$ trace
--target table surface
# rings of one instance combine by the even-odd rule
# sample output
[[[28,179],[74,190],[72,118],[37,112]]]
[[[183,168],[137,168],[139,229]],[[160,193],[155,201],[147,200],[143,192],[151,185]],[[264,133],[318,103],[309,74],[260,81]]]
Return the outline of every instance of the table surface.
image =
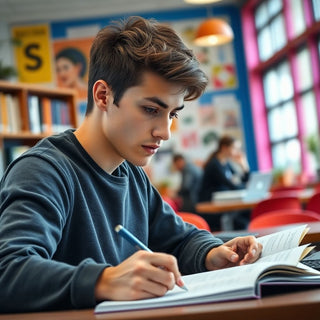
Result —
[[[112,319],[125,320],[166,319],[187,320],[191,319],[204,320],[221,319],[225,320],[256,319],[262,320],[279,319],[283,320],[306,319],[320,319],[320,289],[312,289],[310,290],[293,293],[275,295],[259,299],[240,301],[194,305],[179,307],[175,307],[147,310],[99,314],[95,315],[93,309],[69,311],[37,313],[12,314],[0,315],[0,320],[97,320]]]
[[[212,201],[198,203],[196,206],[197,213],[214,214],[238,210],[242,210],[253,209],[256,204],[262,200],[256,201],[244,201],[237,199],[239,200],[229,200],[216,202]],[[314,189],[304,189],[306,190],[296,191],[291,194],[297,196],[302,204],[306,203],[311,197],[314,193]]]
[[[320,288],[293,293],[275,295],[258,299],[218,303],[202,304],[186,306],[125,312],[99,314],[95,315],[93,309],[52,312],[9,314],[0,315],[0,320],[73,320],[120,319],[124,320],[167,319],[187,320],[191,319],[204,320],[221,319],[226,320],[257,319],[262,320],[279,319],[284,320],[288,319],[292,320],[297,319],[320,319]],[[320,222],[312,222],[307,225],[311,228],[301,243],[320,242]],[[283,230],[293,225],[261,229],[257,230],[260,236]]]

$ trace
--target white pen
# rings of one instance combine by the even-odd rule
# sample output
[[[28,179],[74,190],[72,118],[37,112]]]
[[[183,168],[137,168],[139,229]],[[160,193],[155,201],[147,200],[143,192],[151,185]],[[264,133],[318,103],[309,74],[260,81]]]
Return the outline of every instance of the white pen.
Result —
[[[144,250],[150,252],[152,252],[152,250],[151,250],[138,239],[129,231],[124,227],[122,225],[118,225],[115,227],[115,231],[132,245],[138,250]],[[187,287],[184,285],[178,287],[185,290],[186,291],[188,291]]]

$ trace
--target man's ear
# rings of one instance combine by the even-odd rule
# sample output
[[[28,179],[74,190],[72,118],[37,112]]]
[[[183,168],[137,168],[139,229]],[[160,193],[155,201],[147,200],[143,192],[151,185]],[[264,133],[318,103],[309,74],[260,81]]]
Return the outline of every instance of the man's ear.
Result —
[[[96,105],[101,111],[106,111],[108,106],[111,103],[113,103],[113,96],[112,92],[110,88],[104,80],[97,80],[94,85],[93,88],[93,98]]]

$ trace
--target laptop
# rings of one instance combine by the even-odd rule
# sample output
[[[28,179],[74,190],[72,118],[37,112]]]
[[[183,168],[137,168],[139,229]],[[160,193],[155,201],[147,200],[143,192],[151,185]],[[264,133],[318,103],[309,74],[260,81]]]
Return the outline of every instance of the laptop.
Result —
[[[269,194],[269,190],[272,183],[273,177],[271,172],[252,172],[250,175],[249,180],[247,184],[246,189],[234,190],[223,191],[213,192],[212,197],[213,202],[224,202],[240,200],[244,202],[258,201],[266,198]]]

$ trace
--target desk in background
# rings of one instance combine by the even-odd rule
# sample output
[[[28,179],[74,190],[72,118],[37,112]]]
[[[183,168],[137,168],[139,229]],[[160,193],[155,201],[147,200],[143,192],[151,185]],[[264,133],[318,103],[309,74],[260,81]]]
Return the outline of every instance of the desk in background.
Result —
[[[231,200],[224,201],[216,202],[213,201],[197,203],[196,208],[197,212],[202,213],[211,214],[215,214],[224,212],[228,212],[238,210],[243,210],[252,209],[262,200],[254,201]],[[314,189],[306,189],[304,190],[298,191],[292,194],[297,196],[302,204],[305,204],[311,197],[314,193]]]
[[[251,210],[262,200],[250,201],[244,201],[239,199],[237,200],[232,200],[215,202],[213,201],[197,203],[196,208],[197,212],[201,214],[222,214],[222,230],[231,230],[231,225],[230,220],[232,220],[232,216],[238,211],[245,210]],[[314,189],[304,189],[306,190],[296,191],[291,194],[298,197],[300,201],[304,206],[307,202],[311,197],[314,193]]]

